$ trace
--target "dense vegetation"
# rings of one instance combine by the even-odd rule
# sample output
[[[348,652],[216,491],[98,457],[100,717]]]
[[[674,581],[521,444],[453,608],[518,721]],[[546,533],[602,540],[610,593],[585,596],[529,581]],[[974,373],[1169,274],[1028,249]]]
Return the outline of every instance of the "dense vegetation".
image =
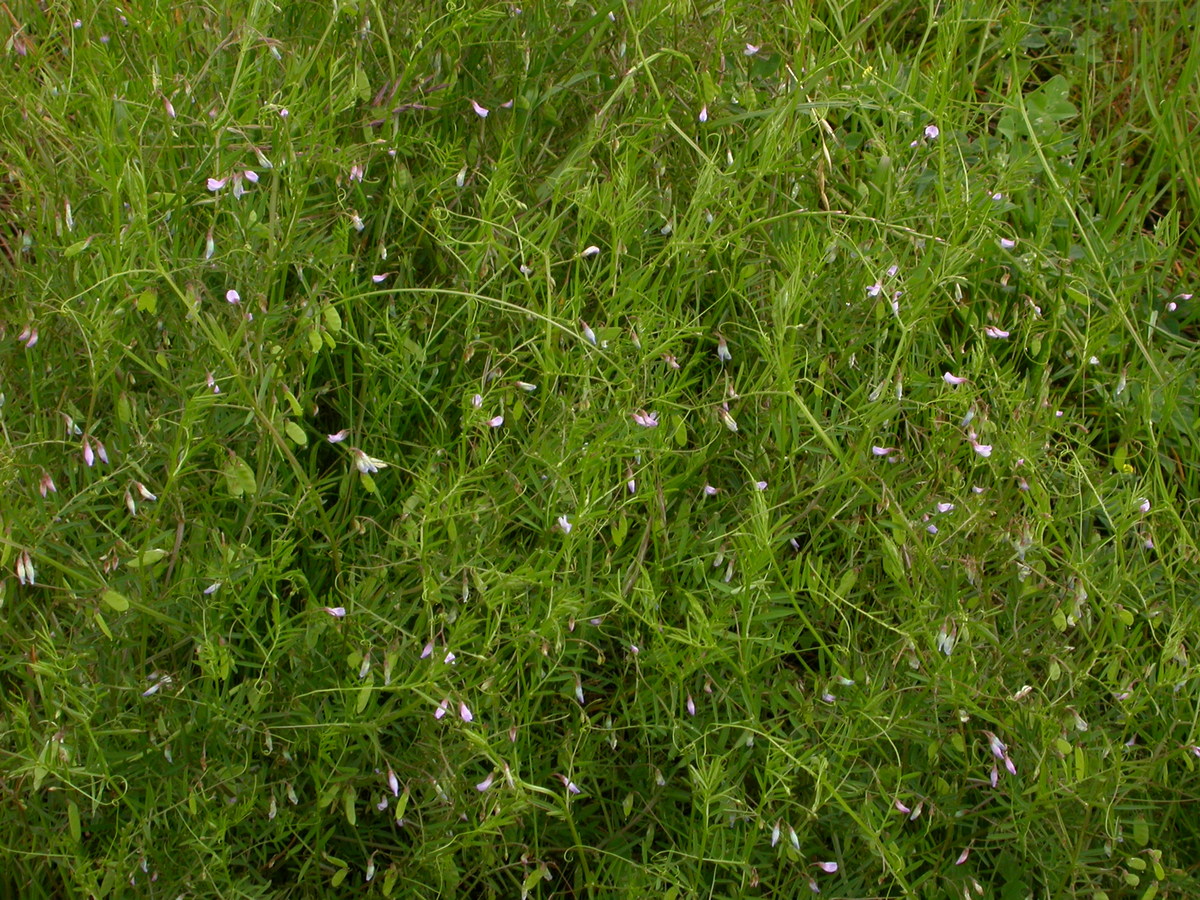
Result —
[[[1198,590],[1197,229],[1200,47],[1195,3],[829,2],[306,3],[10,4],[0,89],[0,392],[0,563],[0,889],[24,897],[632,896],[1039,897],[1197,896]]]

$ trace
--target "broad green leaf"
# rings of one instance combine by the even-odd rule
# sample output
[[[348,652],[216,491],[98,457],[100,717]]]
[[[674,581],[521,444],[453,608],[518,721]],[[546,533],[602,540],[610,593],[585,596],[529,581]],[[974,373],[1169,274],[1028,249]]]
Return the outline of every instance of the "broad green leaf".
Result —
[[[158,548],[153,548],[144,551],[137,556],[127,561],[126,566],[133,569],[141,568],[153,565],[159,562],[168,555],[168,551]]]
[[[235,454],[231,453],[229,460],[224,470],[227,488],[233,498],[239,498],[246,494],[254,495],[257,491],[257,482],[253,471],[247,463]]]
[[[285,431],[290,439],[299,446],[303,447],[307,446],[308,440],[306,433],[294,420],[288,420],[285,425]]]

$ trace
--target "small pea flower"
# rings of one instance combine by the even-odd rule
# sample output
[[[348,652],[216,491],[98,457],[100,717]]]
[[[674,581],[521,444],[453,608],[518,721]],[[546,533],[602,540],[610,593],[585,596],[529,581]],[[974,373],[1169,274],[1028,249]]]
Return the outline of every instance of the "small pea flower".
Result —
[[[569,534],[573,527],[572,523],[568,520],[568,516],[565,514],[559,516],[557,520],[557,525],[564,534]]]
[[[497,415],[486,421],[487,426],[494,429],[503,425],[504,421],[504,417],[501,415]]]
[[[717,354],[719,360],[723,363],[732,362],[732,357],[725,338],[721,336],[718,343]]]
[[[39,485],[41,495],[44,499],[48,493],[57,493],[57,488],[52,478],[48,472],[43,472]]]
[[[839,867],[838,863],[834,861],[823,861],[814,863],[815,866],[819,868],[824,872],[828,874],[836,873],[838,871]]]
[[[999,244],[1002,249],[1013,249],[1016,245],[1016,241],[1011,239],[1005,238],[999,238]]]
[[[474,716],[472,712],[465,702],[466,701],[460,701],[459,712],[460,717],[464,722],[469,723],[474,720]]]
[[[1010,332],[999,328],[998,327],[989,325],[984,330],[987,337],[995,339],[1004,339],[1010,337]]]
[[[970,846],[964,848],[956,860],[954,865],[962,865],[967,859],[970,853]]]
[[[322,607],[322,610],[332,617],[335,618],[344,618],[346,614],[346,609],[340,605],[336,607]]]
[[[32,585],[36,584],[36,571],[31,558],[28,552],[23,550],[18,556],[16,561],[15,572],[21,585]]]
[[[734,432],[738,431],[738,424],[726,408],[723,407],[718,409],[718,416],[729,431]]]
[[[871,451],[874,456],[883,457],[896,452],[897,448],[892,447],[872,446]]]
[[[719,488],[715,487],[710,484],[705,484],[703,491],[706,496],[715,496],[719,492]]]
[[[680,364],[675,356],[670,354],[664,354],[663,359],[672,370],[678,370],[681,368]]]
[[[991,456],[993,448],[993,445],[981,444],[974,440],[971,440],[972,446],[975,452],[982,457],[987,458]]]
[[[490,789],[494,781],[496,773],[493,771],[481,782],[475,785],[476,790],[482,793]]]
[[[150,501],[155,501],[158,499],[156,495],[151,492],[141,481],[135,481],[134,486],[143,500]]]
[[[398,779],[394,771],[389,766],[387,780],[389,789],[392,791],[393,796],[398,797],[399,795],[399,786]]]
[[[594,332],[586,321],[580,320],[581,332],[586,340],[594,346],[597,346],[597,339]]]
[[[590,245],[582,251],[580,255],[585,258],[594,257],[600,253],[600,248],[595,245]]]
[[[478,409],[482,407],[483,399],[481,395],[477,393],[471,397],[471,403],[472,407]]]
[[[434,715],[437,720],[442,719],[447,713],[449,706],[449,700],[444,698],[435,711]]]
[[[778,843],[781,833],[781,823],[777,820],[772,829],[771,836],[771,847],[775,847]]]
[[[1151,504],[1148,498],[1139,498],[1138,502],[1138,508],[1142,513],[1146,513],[1150,512]]]
[[[482,106],[472,98],[470,103],[474,112],[481,118],[486,119],[490,112],[488,109]]]
[[[580,794],[581,790],[575,783],[565,776],[560,774],[554,775],[561,781],[569,793],[576,795]]]
[[[934,124],[930,124],[925,127],[924,132],[925,138],[929,140],[935,140],[939,137],[940,133],[938,126]]]
[[[82,444],[82,453],[85,463],[88,467],[92,467],[95,462],[95,454],[92,448],[89,438],[85,435]]]
[[[647,412],[644,410],[640,410],[631,414],[636,424],[646,428],[654,428],[659,426],[657,413],[653,412]]]
[[[747,42],[743,51],[744,55],[748,57],[756,55],[761,50],[761,45],[754,45],[751,43]]]
[[[379,284],[385,281],[392,273],[378,273],[372,275],[371,277],[372,283]]]
[[[955,504],[948,502],[940,502],[936,504],[936,510],[940,513],[946,513],[955,510]]]
[[[228,179],[222,178],[220,179],[213,177],[207,179],[206,185],[208,190],[212,192],[216,192],[224,187]]]
[[[348,437],[350,433],[348,429],[342,429],[335,433],[327,435],[327,441],[332,444],[343,442]]]
[[[362,474],[374,474],[381,468],[386,468],[389,464],[379,459],[372,458],[364,452],[357,448],[350,448],[353,457],[355,466]]]
[[[705,104],[700,111],[698,116],[698,120],[702,123],[707,122],[708,118],[708,112],[707,107]]]
[[[943,380],[949,385],[957,385],[967,382],[966,378],[956,376],[948,371],[943,373]]]
[[[230,288],[224,296],[228,303],[233,304],[238,304],[241,299],[239,292],[235,289]]]
[[[768,482],[764,480],[760,481],[756,481],[754,485],[755,489],[760,492],[765,491],[768,486]]]
[[[348,177],[350,182],[363,182],[364,170],[360,164],[355,164],[351,166]]]
[[[686,707],[687,711],[690,716],[695,716],[696,712],[696,708],[694,700],[692,696],[688,693],[686,701]]]

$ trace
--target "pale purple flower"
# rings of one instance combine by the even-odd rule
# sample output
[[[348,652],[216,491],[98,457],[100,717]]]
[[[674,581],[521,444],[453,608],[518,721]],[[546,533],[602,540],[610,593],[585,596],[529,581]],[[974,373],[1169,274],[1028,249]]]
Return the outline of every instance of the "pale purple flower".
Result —
[[[946,370],[943,375],[943,380],[949,385],[957,385],[967,382],[966,378],[956,376]]]
[[[469,723],[473,721],[474,717],[473,713],[464,701],[460,701],[459,714],[462,721]]]
[[[425,659],[431,656],[434,648],[434,644],[433,641],[428,641],[424,647],[420,656],[421,659]]]
[[[792,844],[795,850],[800,851],[800,844],[798,836],[793,827],[789,825],[787,830],[790,843]]]
[[[719,339],[717,351],[718,358],[722,363],[731,362],[732,358],[726,340],[722,335]]]
[[[211,177],[207,179],[206,186],[209,191],[215,192],[221,189],[225,186],[227,179]]]
[[[289,117],[289,110],[286,108],[281,108],[278,113],[281,118],[285,119]]]
[[[96,450],[96,454],[101,461],[106,464],[109,464],[109,459],[105,448],[102,442],[93,437],[92,440]]]
[[[471,397],[471,406],[477,409],[481,408],[483,403],[483,399],[481,395],[477,393]]]
[[[585,339],[594,346],[597,345],[597,339],[594,332],[587,322],[580,320],[581,332]]]
[[[449,700],[444,698],[435,711],[435,719],[439,720],[446,715],[449,707]]]
[[[771,837],[771,847],[775,847],[778,843],[781,833],[781,824],[778,820],[772,828]]]
[[[924,132],[925,138],[929,140],[934,140],[938,138],[940,134],[939,128],[934,124],[930,124],[925,127]]]
[[[150,501],[155,501],[158,499],[156,495],[151,492],[141,481],[135,481],[134,486],[143,500]]]
[[[340,605],[336,607],[322,607],[322,610],[332,617],[337,618],[344,618],[346,614],[346,609]]]
[[[702,108],[699,114],[698,118],[701,123],[707,122],[708,118],[708,112],[706,104]]]
[[[566,514],[558,516],[557,523],[560,530],[565,534],[569,534],[573,527]]]
[[[696,713],[696,707],[692,696],[688,693],[686,701],[686,708],[689,715],[693,717]]]
[[[667,363],[668,367],[674,370],[679,370],[681,367],[676,357],[670,354],[664,354],[663,359]]]
[[[57,488],[52,478],[48,472],[43,472],[40,481],[39,487],[42,498],[46,498],[47,494],[52,492],[57,493]]]
[[[883,457],[895,452],[897,448],[878,446],[872,446],[871,451],[873,455]]]
[[[1004,199],[1004,195],[1000,192],[994,192],[989,195],[993,202],[1000,202]]]
[[[470,103],[474,112],[481,118],[487,118],[490,111],[482,106],[472,98]]]
[[[363,181],[364,173],[363,165],[355,164],[351,166],[348,177],[350,182],[357,182],[361,183]]]
[[[931,523],[926,526],[926,530],[929,534],[934,535],[938,534],[939,530],[936,524]]]
[[[486,425],[491,428],[498,428],[504,424],[504,417],[501,415],[497,415],[486,421]]]
[[[985,327],[984,331],[989,338],[998,339],[1004,339],[1010,337],[1010,332],[999,328],[998,327],[989,325]]]
[[[389,766],[387,780],[388,786],[394,796],[399,797],[399,786],[398,779],[394,771]]]
[[[820,894],[821,892],[819,885],[814,878],[808,877],[808,886],[811,892],[815,894]]]
[[[654,428],[659,426],[657,413],[653,412],[647,412],[644,410],[640,410],[631,414],[636,424],[648,428]]]
[[[883,289],[882,283],[877,281],[876,283],[866,288],[867,296],[874,297],[879,296]]]
[[[224,296],[228,303],[233,304],[238,304],[241,299],[239,292],[235,289],[230,288]]]
[[[911,814],[911,809],[899,799],[896,799],[893,804],[895,809],[905,815]]]
[[[211,229],[207,232],[205,246],[205,260],[210,260],[214,254],[215,250],[215,242]]]
[[[897,264],[892,264],[886,271],[888,278],[895,277],[898,272],[899,268]]]
[[[997,787],[999,778],[999,771],[997,765],[992,765],[989,774],[989,781],[990,785],[993,789]]]
[[[718,488],[713,486],[710,484],[705,484],[703,491],[705,495],[710,496],[715,496],[719,492]]]
[[[476,790],[482,793],[487,791],[492,785],[494,781],[496,773],[493,771],[481,782],[475,785]]]
[[[257,184],[259,181],[259,176],[256,171],[248,169],[242,173],[245,179],[253,184]]]
[[[745,56],[753,56],[758,53],[761,48],[761,45],[754,45],[747,42],[743,51]]]
[[[768,486],[768,482],[764,480],[755,482],[754,486],[756,490],[761,492],[766,490]]]
[[[972,440],[972,446],[975,452],[982,457],[986,458],[990,457],[993,449],[992,445],[982,444]]]
[[[372,282],[378,284],[383,282],[393,273],[379,273],[371,275]]]
[[[381,468],[385,468],[389,465],[381,460],[371,457],[360,449],[352,447],[350,450],[352,454],[355,467],[363,474],[374,474]]]
[[[733,432],[737,432],[739,428],[738,424],[726,408],[723,407],[718,409],[718,416],[729,431]]]
[[[940,502],[936,504],[936,510],[940,513],[946,513],[955,510],[955,504],[948,502]]]
[[[165,111],[169,118],[176,119],[176,112],[169,98],[165,96],[162,98]]]
[[[83,439],[82,446],[83,459],[88,467],[93,467],[95,460],[95,455],[90,442],[89,438],[85,435]]]
[[[1011,239],[1005,238],[999,238],[999,244],[1002,249],[1013,249],[1016,245],[1016,241]]]
[[[964,863],[967,859],[969,855],[970,851],[969,845],[967,848],[964,848],[956,860],[954,865],[960,865]]]
[[[834,861],[821,861],[814,864],[824,872],[828,874],[836,873],[838,871],[839,867],[838,863]]]
[[[448,650],[443,660],[444,664],[451,665],[455,664],[457,657],[453,652]]]
[[[1150,512],[1151,504],[1148,498],[1139,498],[1137,502],[1138,504],[1138,508],[1142,513],[1146,513]]]
[[[581,256],[585,258],[594,257],[600,253],[600,248],[595,245],[590,245],[581,252]]]
[[[342,442],[348,437],[350,433],[348,429],[342,429],[335,433],[327,435],[327,442],[334,444]]]

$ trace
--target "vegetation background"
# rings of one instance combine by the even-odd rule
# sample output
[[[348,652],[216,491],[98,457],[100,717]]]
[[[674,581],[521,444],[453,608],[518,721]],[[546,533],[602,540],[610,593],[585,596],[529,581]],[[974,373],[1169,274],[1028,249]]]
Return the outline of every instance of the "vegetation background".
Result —
[[[380,2],[9,3],[0,82],[1,291],[0,890],[21,897],[611,896],[1048,897],[1197,897],[1200,854],[1197,637],[1197,403],[1198,5],[1159,2],[830,0],[826,2]]]

